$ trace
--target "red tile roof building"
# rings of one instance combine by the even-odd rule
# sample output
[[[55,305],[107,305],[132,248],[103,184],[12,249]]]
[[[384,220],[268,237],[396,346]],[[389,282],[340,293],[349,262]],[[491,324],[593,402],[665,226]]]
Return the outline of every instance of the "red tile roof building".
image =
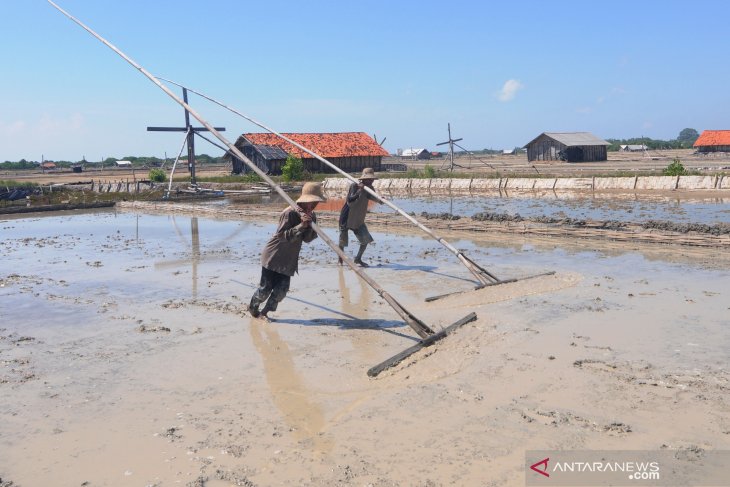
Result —
[[[342,133],[284,133],[283,135],[323,157],[345,171],[355,173],[360,172],[366,167],[371,167],[376,171],[380,171],[382,158],[390,154],[364,132],[344,132]],[[292,154],[301,158],[307,171],[312,172],[334,172],[333,170],[297,147],[270,133],[248,133],[240,136],[234,145],[263,170],[271,174],[279,174],[288,154]],[[234,172],[238,161],[234,160]]]
[[[694,147],[700,152],[730,152],[730,130],[705,130],[695,142]]]

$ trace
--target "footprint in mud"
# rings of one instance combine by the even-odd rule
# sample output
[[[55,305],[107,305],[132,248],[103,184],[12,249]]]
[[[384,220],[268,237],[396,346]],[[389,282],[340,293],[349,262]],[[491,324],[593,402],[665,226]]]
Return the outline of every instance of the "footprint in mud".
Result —
[[[171,328],[164,326],[148,326],[143,324],[136,328],[136,331],[143,333],[167,333],[171,332]]]
[[[603,425],[599,422],[582,417],[570,411],[550,410],[545,410],[529,408],[526,410],[517,410],[523,420],[529,423],[536,422],[541,423],[544,425],[557,427],[570,425],[612,435],[622,436],[632,432],[631,426],[622,422],[613,422]]]

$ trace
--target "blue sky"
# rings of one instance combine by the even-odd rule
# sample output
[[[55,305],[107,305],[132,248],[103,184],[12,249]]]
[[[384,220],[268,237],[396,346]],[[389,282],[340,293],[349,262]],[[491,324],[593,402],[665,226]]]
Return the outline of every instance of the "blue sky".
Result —
[[[362,131],[386,138],[385,149],[424,147],[435,150],[435,144],[445,140],[447,121],[467,149],[522,147],[542,131],[590,131],[603,138],[646,137],[674,139],[682,128],[730,129],[730,66],[724,58],[730,41],[730,2],[720,1],[440,1],[344,1],[124,0],[57,0],[62,6],[151,72],[198,89],[283,132]],[[179,150],[183,134],[146,133],[147,125],[182,125],[182,109],[117,55],[42,0],[3,0],[0,22],[0,98],[0,161],[25,159],[90,160],[131,155],[175,156]],[[226,126],[229,140],[258,128],[193,95],[190,102],[211,124]],[[196,152],[220,155],[221,151],[200,140]]]

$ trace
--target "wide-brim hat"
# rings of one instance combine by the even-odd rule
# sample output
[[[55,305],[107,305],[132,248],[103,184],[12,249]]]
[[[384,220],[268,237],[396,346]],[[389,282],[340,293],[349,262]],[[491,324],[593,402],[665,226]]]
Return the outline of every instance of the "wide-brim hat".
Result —
[[[319,202],[323,202],[327,200],[323,193],[322,185],[320,183],[310,182],[306,182],[303,187],[301,196],[295,201],[298,203]]]
[[[374,180],[378,179],[375,174],[374,170],[371,168],[364,168],[362,174],[359,179],[363,180],[364,179],[369,179]]]

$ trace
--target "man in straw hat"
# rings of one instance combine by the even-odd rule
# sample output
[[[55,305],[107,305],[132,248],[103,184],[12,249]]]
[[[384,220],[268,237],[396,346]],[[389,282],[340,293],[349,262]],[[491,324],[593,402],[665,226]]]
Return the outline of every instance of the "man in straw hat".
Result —
[[[358,240],[360,246],[354,262],[363,267],[368,267],[368,264],[362,261],[362,257],[368,244],[372,243],[373,239],[365,223],[365,218],[369,200],[380,202],[378,198],[366,191],[364,187],[372,188],[373,183],[377,178],[372,168],[365,168],[360,178],[360,183],[351,183],[345,203],[341,211],[339,221],[340,234],[339,239],[339,247],[344,250],[348,243],[348,233],[351,229]],[[340,257],[339,264],[343,264]]]
[[[316,223],[316,217],[313,211],[319,202],[326,201],[320,183],[307,182],[303,187],[302,193],[297,202],[298,210],[289,207],[281,213],[278,227],[266,245],[261,256],[262,271],[259,286],[251,299],[248,310],[253,317],[263,317],[269,320],[268,313],[277,309],[279,302],[283,300],[289,289],[290,279],[298,270],[298,260],[301,247],[303,242],[310,242],[317,238],[317,234],[311,227],[311,223]],[[266,301],[264,308],[259,311],[259,305]]]

